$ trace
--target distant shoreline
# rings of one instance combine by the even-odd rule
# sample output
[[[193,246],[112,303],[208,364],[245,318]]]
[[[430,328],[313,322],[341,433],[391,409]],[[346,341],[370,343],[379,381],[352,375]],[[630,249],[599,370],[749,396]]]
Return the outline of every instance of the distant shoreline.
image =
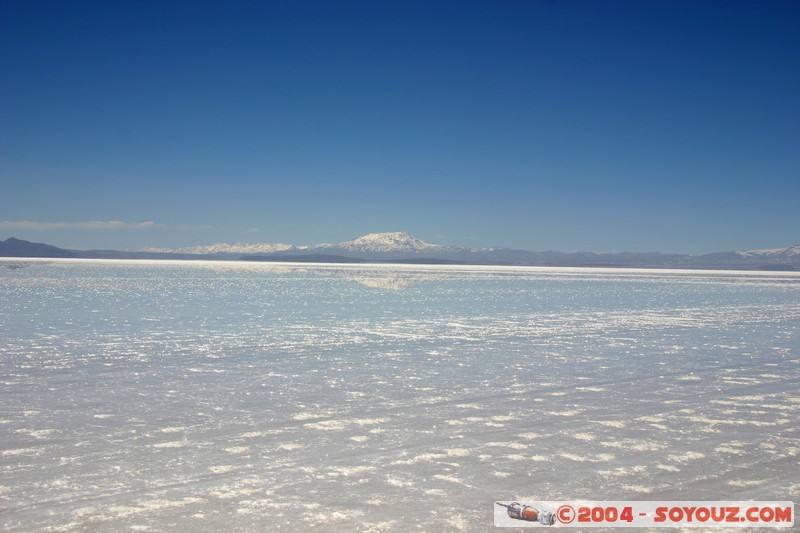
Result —
[[[771,276],[788,275],[792,277],[800,277],[800,271],[796,270],[791,271],[742,269],[682,268],[653,267],[599,266],[517,265],[485,264],[470,264],[363,262],[334,263],[291,261],[251,261],[239,259],[158,259],[124,258],[59,258],[37,257],[0,257],[0,269],[11,269],[24,268],[29,265],[13,263],[64,263],[107,264],[156,265],[161,264],[177,266],[182,265],[199,265],[206,264],[215,266],[230,265],[247,265],[282,266],[303,268],[354,269],[362,268],[376,271],[395,269],[410,271],[428,270],[462,272],[530,272],[597,273],[662,274],[687,275],[693,274],[734,276],[738,275]]]

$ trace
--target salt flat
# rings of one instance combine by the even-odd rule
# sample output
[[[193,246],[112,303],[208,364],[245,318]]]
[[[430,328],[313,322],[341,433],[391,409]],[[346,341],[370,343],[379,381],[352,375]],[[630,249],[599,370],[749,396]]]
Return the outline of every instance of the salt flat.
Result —
[[[800,500],[800,274],[792,273],[384,265],[368,266],[146,261],[0,260],[0,528],[7,531],[135,530],[252,531],[485,531],[492,528],[493,501],[577,499],[608,500]]]

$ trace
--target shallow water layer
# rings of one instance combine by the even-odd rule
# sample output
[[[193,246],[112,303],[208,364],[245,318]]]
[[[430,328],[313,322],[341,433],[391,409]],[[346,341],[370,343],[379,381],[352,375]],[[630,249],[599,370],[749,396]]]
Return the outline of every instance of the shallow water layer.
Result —
[[[485,531],[491,528],[495,500],[605,500],[800,500],[800,275],[791,273],[703,272],[475,267],[348,266],[183,262],[1,260],[0,277],[0,529],[8,531],[134,530],[323,531]]]

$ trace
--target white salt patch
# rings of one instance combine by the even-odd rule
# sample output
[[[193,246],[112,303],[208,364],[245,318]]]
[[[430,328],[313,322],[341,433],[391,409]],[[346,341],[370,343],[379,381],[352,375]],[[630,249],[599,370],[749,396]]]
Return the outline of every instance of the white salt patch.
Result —
[[[58,430],[52,429],[33,430],[31,429],[18,429],[15,433],[27,434],[33,437],[38,438],[43,438],[51,434],[56,432]]]
[[[159,430],[163,433],[176,433],[185,430],[185,427],[177,426],[173,426],[169,427],[165,427]]]
[[[295,420],[302,421],[320,418],[321,416],[322,415],[305,412],[294,415],[293,418]]]
[[[334,467],[329,470],[328,475],[332,477],[336,477],[340,476],[347,477],[377,470],[377,468],[373,466],[352,466],[350,467],[344,466],[342,467]]]
[[[566,410],[556,411],[550,411],[546,413],[550,415],[555,416],[572,417],[577,415],[581,413],[581,411],[579,410],[568,410],[564,409]]]
[[[467,531],[473,524],[469,522],[465,517],[457,516],[451,516],[448,520],[448,524],[454,528],[459,531]]]
[[[188,443],[184,440],[177,441],[173,441],[158,443],[153,445],[153,447],[158,448],[180,448],[185,447]]]
[[[225,451],[232,454],[239,454],[244,453],[250,450],[250,446],[236,446],[238,447],[233,447],[225,448]]]
[[[526,444],[518,442],[489,442],[484,445],[491,447],[502,447],[519,450],[523,450],[528,448],[529,446]]]
[[[72,514],[75,518],[83,518],[88,516],[97,515],[97,508],[93,507],[83,507],[73,511]]]
[[[387,418],[364,418],[360,419],[353,419],[353,423],[360,426],[374,425],[381,424],[387,422]]]
[[[654,416],[650,415],[652,416],[641,416],[637,418],[637,420],[641,420],[647,422],[651,422],[656,423],[664,421],[666,419],[662,416]]]
[[[82,524],[80,524],[77,522],[71,522],[66,524],[57,526],[50,526],[47,531],[57,532],[61,532],[70,533],[79,529]]]
[[[254,432],[249,432],[242,434],[243,439],[244,438],[254,438],[261,437],[266,435],[266,433],[262,431],[256,431]]]
[[[732,446],[729,444],[723,444],[714,449],[719,453],[725,453],[735,455],[743,455],[746,453],[743,449]]]
[[[793,411],[800,410],[800,406],[781,404],[763,403],[759,406],[766,409],[771,409],[786,410]]]
[[[437,459],[441,459],[447,456],[443,453],[436,454],[430,453],[421,454],[410,459],[404,460],[398,460],[391,463],[391,464],[396,465],[400,464],[409,465],[415,464],[424,461],[431,461]]]
[[[643,465],[634,465],[636,466],[624,467],[619,467],[613,470],[621,475],[626,475],[641,474],[647,471],[647,466]]]
[[[460,485],[469,486],[461,480],[453,476],[437,474],[432,477],[436,479]]]
[[[733,480],[729,480],[726,484],[736,487],[744,488],[749,487],[759,486],[767,483],[767,480],[748,480],[737,479]]]
[[[600,443],[604,446],[620,449],[624,449],[636,451],[657,451],[663,449],[666,445],[661,443],[650,441],[631,439],[624,439],[619,441],[604,441]]]
[[[93,417],[99,419],[105,419],[110,418],[114,415],[110,414],[94,414]]]
[[[356,436],[350,437],[350,439],[356,442],[362,443],[367,441],[368,439],[369,441],[369,437],[364,435],[360,435],[362,436]]]
[[[418,402],[424,404],[429,404],[442,402],[448,400],[448,398],[443,396],[433,396],[429,397],[425,397],[418,399]]]
[[[253,499],[240,502],[241,505],[250,508],[251,510],[257,508],[284,509],[291,508],[294,503],[286,501],[280,502],[276,502],[271,499],[265,498],[260,498],[258,499]],[[242,512],[241,508],[238,512]]]
[[[705,458],[705,454],[700,452],[690,451],[680,455],[678,454],[669,455],[668,458],[671,461],[681,463],[691,460],[695,460]]]
[[[364,515],[363,511],[352,510],[350,511],[335,511],[327,515],[327,517],[333,520],[351,520],[358,517]]]
[[[116,517],[125,518],[146,512],[152,510],[161,510],[185,506],[194,503],[201,503],[205,501],[201,498],[187,497],[180,500],[172,500],[158,499],[139,501],[136,507],[130,506],[121,506],[115,505],[108,508]]]
[[[278,446],[278,450],[291,451],[299,449],[306,447],[304,446],[306,445],[295,443],[285,443]]]
[[[589,456],[584,456],[565,452],[561,452],[559,456],[572,461],[579,462],[605,462],[613,460],[616,457],[612,454],[598,454],[593,458]]]
[[[679,468],[673,465],[657,464],[656,467],[657,468],[664,471],[671,472],[679,472],[680,470]]]
[[[596,437],[592,434],[590,433],[578,433],[571,435],[573,438],[584,441],[594,441]]]
[[[470,450],[462,448],[453,448],[451,449],[447,449],[443,450],[448,457],[463,457],[468,456],[471,454]]]
[[[233,465],[221,465],[219,466],[213,466],[208,468],[214,473],[219,474],[228,473],[237,470],[237,467]]]
[[[387,483],[392,486],[404,488],[413,486],[415,483],[408,481],[395,477],[391,475],[387,475]]]
[[[3,456],[32,455],[38,455],[42,452],[42,448],[16,448],[18,449],[4,450],[2,453]]]
[[[598,421],[599,424],[604,426],[616,428],[623,428],[626,426],[625,422],[621,421],[616,421],[610,420],[612,421]]]
[[[206,500],[196,497],[186,497],[179,500],[172,500],[160,499],[146,500],[137,502],[138,505],[146,509],[159,510],[180,507],[191,504],[202,503]]]
[[[647,487],[640,485],[623,485],[622,488],[629,491],[632,491],[640,493],[650,493],[652,490],[652,488]]]
[[[742,419],[740,420],[736,420],[720,421],[719,423],[723,424],[736,425],[750,425],[758,427],[770,427],[774,426],[779,425],[777,421],[775,422],[768,422],[756,420],[746,420]]]
[[[323,421],[305,424],[305,427],[316,429],[322,431],[337,431],[342,430],[346,428],[345,422],[338,420],[326,420],[328,421]]]

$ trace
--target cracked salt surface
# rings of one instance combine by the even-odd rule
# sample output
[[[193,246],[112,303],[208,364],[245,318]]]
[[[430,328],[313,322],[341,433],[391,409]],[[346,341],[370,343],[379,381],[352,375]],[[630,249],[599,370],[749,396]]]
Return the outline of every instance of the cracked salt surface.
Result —
[[[465,267],[278,265],[269,264],[30,260],[22,268],[0,269],[0,510],[0,530],[9,531],[133,530],[252,531],[485,531],[491,528],[493,501],[513,499],[800,500],[797,478],[800,396],[800,275],[789,273],[698,272]],[[441,513],[443,502],[459,514]]]

